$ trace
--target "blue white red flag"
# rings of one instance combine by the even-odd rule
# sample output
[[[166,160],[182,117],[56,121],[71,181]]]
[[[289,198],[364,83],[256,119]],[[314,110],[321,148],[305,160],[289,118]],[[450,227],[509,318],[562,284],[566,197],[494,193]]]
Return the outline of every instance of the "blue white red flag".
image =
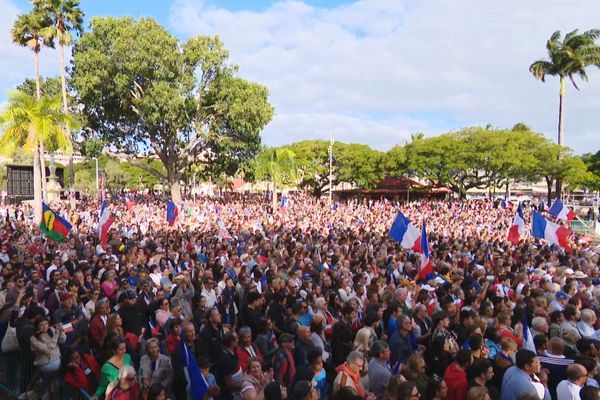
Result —
[[[548,212],[558,220],[559,219],[564,221],[569,222],[575,218],[576,214],[570,209],[563,204],[561,200],[557,198],[553,203]]]
[[[167,204],[167,213],[166,218],[169,225],[169,226],[173,226],[177,218],[178,214],[178,208],[176,204],[172,201],[168,201]]]

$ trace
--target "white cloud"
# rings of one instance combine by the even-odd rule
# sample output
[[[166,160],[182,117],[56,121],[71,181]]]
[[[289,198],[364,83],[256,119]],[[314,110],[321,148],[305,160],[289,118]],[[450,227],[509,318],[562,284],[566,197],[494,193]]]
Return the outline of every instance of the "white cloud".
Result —
[[[35,74],[34,61],[34,57],[32,52],[28,48],[20,47],[12,42],[10,31],[18,15],[28,10],[19,10],[10,0],[0,0],[0,76],[2,77],[0,83],[0,98],[8,92],[24,81],[27,77],[34,78]],[[40,67],[42,76],[59,76],[59,64],[58,51],[54,49],[43,49],[40,53]]]
[[[176,0],[171,9],[171,25],[182,35],[219,34],[231,52],[231,60],[240,65],[243,76],[263,83],[269,87],[278,114],[264,132],[264,142],[271,144],[295,141],[305,136],[327,138],[331,128],[340,133],[340,140],[362,142],[378,148],[386,148],[407,138],[410,132],[420,130],[433,134],[467,125],[491,123],[506,128],[521,120],[554,139],[556,128],[558,93],[558,81],[551,77],[545,85],[536,81],[527,70],[534,60],[545,56],[545,42],[554,30],[589,29],[597,26],[600,3],[583,0],[571,0],[566,10],[564,1],[544,0],[485,2],[474,0],[363,0],[333,8],[319,8],[297,1],[276,2],[266,10],[231,12],[206,1]],[[590,70],[590,82],[581,84],[581,93],[569,88],[566,101],[566,143],[578,152],[595,151],[600,148],[600,131],[596,111],[600,103],[600,74]]]

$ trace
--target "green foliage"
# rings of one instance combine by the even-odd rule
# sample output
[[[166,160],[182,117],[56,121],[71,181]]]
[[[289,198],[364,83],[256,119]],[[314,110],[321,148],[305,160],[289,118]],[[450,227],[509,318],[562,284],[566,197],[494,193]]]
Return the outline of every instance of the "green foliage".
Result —
[[[565,34],[564,40],[560,31],[555,31],[547,42],[546,47],[548,54],[548,59],[538,60],[531,64],[530,71],[536,78],[544,82],[547,75],[556,76],[563,78],[569,78],[575,88],[578,88],[573,77],[579,76],[582,80],[587,81],[588,77],[586,71],[586,67],[591,65],[600,66],[600,47],[595,43],[600,36],[600,30],[596,29],[589,30],[580,34],[577,29]]]
[[[49,16],[36,7],[29,13],[19,15],[12,28],[11,33],[12,41],[20,46],[29,47],[35,54],[39,53],[42,47],[54,47],[52,31],[49,27],[51,26],[52,22]]]
[[[49,25],[52,36],[58,40],[59,45],[63,46],[71,44],[72,38],[71,32],[75,32],[81,34],[83,30],[83,13],[81,9],[79,0],[33,0],[34,9],[47,16],[49,21]]]
[[[582,156],[582,159],[586,166],[590,174],[590,180],[585,185],[591,189],[600,190],[600,150],[594,154],[589,153]]]
[[[102,155],[98,159],[98,164],[99,170],[104,170],[106,174],[106,179],[107,187],[111,190],[134,189],[150,189],[161,183],[155,176],[143,169],[133,164],[121,161],[114,157]],[[75,187],[79,190],[94,192],[96,187],[95,164],[95,160],[90,160],[75,165]],[[160,171],[164,173],[164,168],[160,160],[154,159],[143,159],[138,162]]]
[[[40,81],[41,87],[41,92],[42,96],[52,97],[56,97],[60,96],[61,90],[61,85],[59,77],[50,77],[46,78],[42,78]],[[24,92],[30,95],[36,95],[36,91],[35,80],[30,78],[26,78],[24,82],[17,86],[17,90]]]
[[[93,137],[83,141],[80,145],[80,151],[83,156],[90,158],[96,158],[100,156],[105,146],[105,142],[98,138]]]
[[[369,146],[361,144],[342,144],[338,148],[342,151],[335,153],[336,148],[334,147],[338,175],[337,180],[340,182],[347,182],[362,188],[371,188],[383,178],[381,164],[383,157],[382,153],[372,149]]]
[[[158,170],[152,171],[157,178],[166,180],[171,185],[173,198],[180,196],[178,182],[195,163],[203,165],[202,171],[209,176],[236,172],[242,163],[253,158],[260,148],[260,131],[271,120],[274,110],[268,102],[267,88],[235,77],[236,67],[227,63],[228,55],[219,38],[198,36],[181,43],[152,19],[112,18],[92,18],[91,31],[83,34],[73,51],[72,83],[83,105],[89,127],[114,148],[136,156],[141,148],[159,157],[166,169],[165,175]]]
[[[294,152],[288,149],[282,148],[264,148],[259,154],[256,160],[255,175],[258,180],[267,180],[274,183],[276,186],[281,187],[288,185],[296,185],[298,178],[298,166],[297,166]]]

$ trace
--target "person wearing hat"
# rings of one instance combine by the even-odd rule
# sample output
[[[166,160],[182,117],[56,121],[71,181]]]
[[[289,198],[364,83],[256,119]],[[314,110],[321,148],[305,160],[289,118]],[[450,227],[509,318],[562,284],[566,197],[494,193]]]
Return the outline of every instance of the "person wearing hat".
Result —
[[[125,333],[130,333],[136,336],[142,335],[148,323],[148,317],[146,313],[146,307],[141,303],[137,302],[137,295],[133,290],[129,290],[124,293],[122,306],[119,308],[118,312],[121,317],[123,325],[123,329]]]
[[[555,295],[555,300],[553,300],[550,304],[551,311],[563,311],[565,306],[567,305],[569,300],[570,300],[570,296],[563,290],[559,290]]]
[[[78,306],[74,305],[73,295],[69,293],[63,293],[60,295],[61,305],[58,310],[55,311],[52,317],[52,321],[53,325],[60,323],[63,325],[66,336],[66,344],[70,346],[78,346],[81,339],[81,335],[87,331],[88,323],[82,311]]]
[[[274,377],[282,386],[287,387],[293,384],[296,373],[296,367],[293,355],[294,345],[294,336],[288,333],[283,333],[279,338],[279,342],[280,346],[274,358]]]

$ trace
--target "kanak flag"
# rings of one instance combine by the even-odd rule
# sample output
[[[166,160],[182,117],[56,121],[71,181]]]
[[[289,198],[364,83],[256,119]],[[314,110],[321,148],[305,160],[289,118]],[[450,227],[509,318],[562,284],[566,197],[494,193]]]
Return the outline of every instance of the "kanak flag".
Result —
[[[569,222],[575,218],[576,214],[570,209],[564,205],[560,199],[556,198],[549,210],[549,213],[553,216],[558,220],[559,219],[564,221]]]
[[[108,238],[108,233],[112,224],[114,219],[108,208],[106,201],[102,203],[102,207],[99,214],[99,222],[98,231],[99,229],[100,242],[102,245],[106,245]]]
[[[572,251],[568,240],[571,235],[571,231],[565,227],[550,221],[537,212],[533,212],[532,221],[532,234],[534,237],[544,239],[550,242],[566,249],[569,253]]]
[[[508,240],[516,246],[525,232],[525,221],[523,216],[521,204],[519,204],[511,227],[508,234]]]

